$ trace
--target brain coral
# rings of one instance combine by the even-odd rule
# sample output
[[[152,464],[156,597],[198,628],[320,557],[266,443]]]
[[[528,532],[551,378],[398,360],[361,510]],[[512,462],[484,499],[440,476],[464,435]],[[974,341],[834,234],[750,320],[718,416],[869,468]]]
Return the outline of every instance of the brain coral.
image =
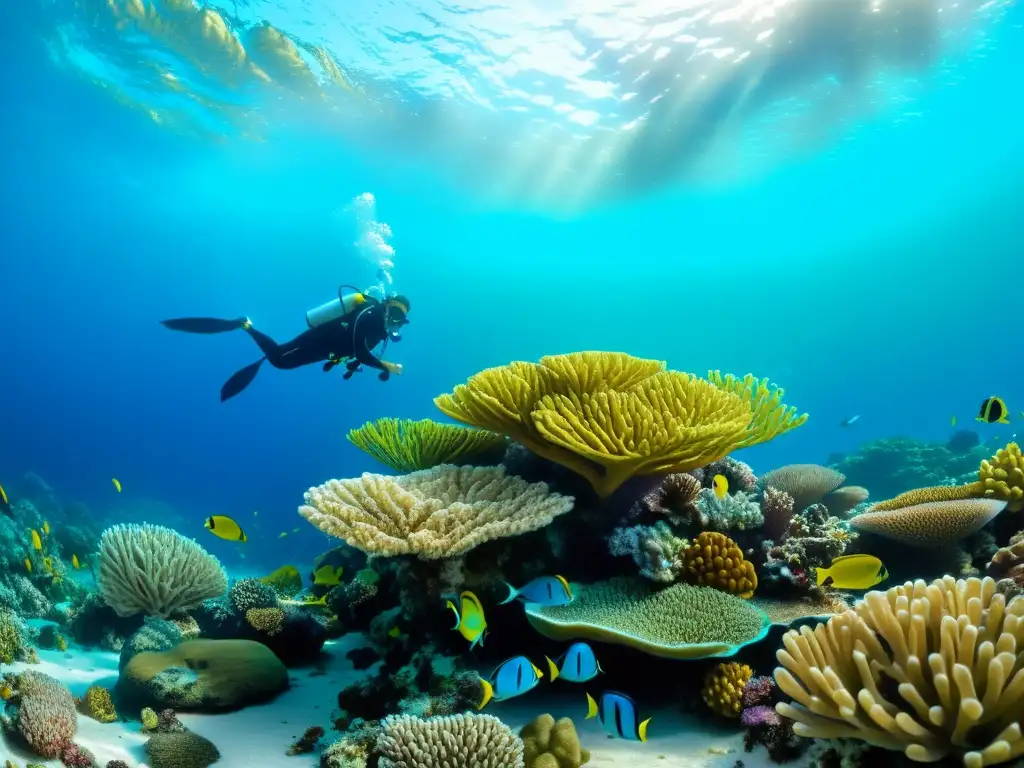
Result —
[[[226,574],[218,561],[197,543],[168,528],[149,524],[141,525],[128,524],[114,526],[104,531],[100,543],[98,585],[104,599],[122,618],[143,612],[163,617],[198,606],[203,600],[223,594],[227,588]]]
[[[742,552],[733,540],[720,533],[705,531],[699,534],[694,541],[684,552],[684,563],[688,580],[698,585],[712,587],[746,598],[752,597],[757,586],[757,576],[752,564],[744,559]]]
[[[526,768],[579,768],[590,761],[590,751],[582,747],[573,721],[569,718],[561,718],[556,722],[551,714],[542,714],[525,726],[519,733],[524,745],[524,757]]]
[[[682,659],[733,655],[739,648],[764,638],[770,627],[768,616],[747,601],[716,589],[679,584],[654,592],[646,583],[631,579],[614,579],[606,582],[577,587],[575,600],[567,606],[543,606],[527,604],[526,613],[531,625],[544,636],[557,640],[585,639],[629,646],[654,656]]]
[[[496,717],[478,714],[460,714],[422,719],[407,715],[393,715],[383,719],[381,731],[375,747],[380,754],[379,768],[524,768],[523,742]]]
[[[911,546],[932,546],[952,544],[978,531],[1005,508],[1007,502],[988,499],[963,499],[916,504],[908,507],[889,510],[878,510],[874,507],[850,519],[849,524],[858,531],[874,533]]]

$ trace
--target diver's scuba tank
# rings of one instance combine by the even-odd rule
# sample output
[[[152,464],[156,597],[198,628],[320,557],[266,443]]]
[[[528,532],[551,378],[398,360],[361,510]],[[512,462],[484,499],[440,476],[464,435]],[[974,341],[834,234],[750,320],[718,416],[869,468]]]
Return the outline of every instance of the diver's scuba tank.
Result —
[[[341,285],[338,291],[338,297],[306,312],[307,325],[311,328],[315,328],[329,322],[340,319],[365,303],[367,299],[363,292],[350,285]],[[352,289],[347,294],[344,289]]]

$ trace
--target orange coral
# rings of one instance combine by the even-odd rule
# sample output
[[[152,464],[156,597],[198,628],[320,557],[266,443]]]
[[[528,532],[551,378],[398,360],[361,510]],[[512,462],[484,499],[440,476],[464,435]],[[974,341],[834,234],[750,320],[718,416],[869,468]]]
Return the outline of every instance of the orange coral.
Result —
[[[684,553],[684,565],[689,580],[695,584],[709,586],[747,598],[752,597],[757,586],[757,576],[752,564],[745,560],[741,551],[734,541],[720,532],[704,531],[697,536],[693,543]]]

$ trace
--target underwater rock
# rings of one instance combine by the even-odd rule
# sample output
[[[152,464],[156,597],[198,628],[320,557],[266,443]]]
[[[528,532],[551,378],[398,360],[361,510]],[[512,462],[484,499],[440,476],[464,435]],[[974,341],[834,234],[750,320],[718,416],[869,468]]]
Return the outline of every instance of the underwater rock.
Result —
[[[111,638],[115,638],[118,642],[122,642],[141,627],[144,621],[144,615],[138,615],[127,617],[119,617],[114,610],[103,601],[102,597],[95,593],[90,593],[77,602],[72,607],[68,630],[77,643],[91,647],[102,646],[107,647],[111,645]]]
[[[238,636],[244,619],[244,612],[240,613],[236,612],[228,596],[224,596],[206,600],[199,606],[191,610],[190,614],[199,626],[201,636],[216,639],[230,639]]]
[[[310,610],[295,606],[291,606],[281,611],[282,619],[275,632],[269,633],[255,626],[250,622],[244,622],[235,638],[256,641],[266,646],[275,653],[282,662],[289,666],[311,663],[318,657],[327,638],[327,630],[320,618],[312,614]],[[256,610],[281,610],[279,609],[252,609]]]
[[[215,711],[235,709],[270,699],[288,687],[289,682],[286,668],[276,655],[262,644],[245,640],[200,640],[186,640],[168,651],[139,653],[129,661],[118,680],[117,689],[120,694],[141,705],[189,711]]]
[[[573,721],[569,718],[561,718],[556,722],[551,714],[542,714],[524,727],[519,734],[523,742],[523,757],[526,768],[579,768],[590,761],[590,752],[582,747]]]
[[[143,625],[127,639],[122,647],[119,660],[119,672],[123,672],[127,665],[138,653],[150,651],[161,652],[167,651],[175,647],[184,639],[178,626],[169,620],[149,616],[145,621]]]

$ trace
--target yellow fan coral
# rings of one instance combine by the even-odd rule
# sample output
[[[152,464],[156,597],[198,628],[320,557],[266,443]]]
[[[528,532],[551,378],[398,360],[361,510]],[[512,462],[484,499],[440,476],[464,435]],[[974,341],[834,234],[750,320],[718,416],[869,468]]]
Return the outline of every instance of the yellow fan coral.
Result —
[[[852,609],[811,630],[807,626],[786,633],[774,675],[780,689],[794,701],[777,705],[778,713],[795,721],[794,731],[801,736],[819,738],[854,738],[882,748],[903,751],[912,761],[933,762],[948,756],[959,757],[967,768],[975,768],[1007,762],[1024,754],[1021,724],[1024,708],[1024,596],[1007,601],[991,578],[956,580],[948,576],[929,584],[920,580],[882,591],[870,592]]]
[[[726,718],[738,718],[742,710],[742,697],[744,688],[752,675],[752,670],[749,666],[735,662],[721,663],[708,671],[705,676],[701,694],[707,706],[716,713]]]
[[[985,497],[1001,500],[1008,502],[1007,509],[1014,512],[1024,509],[1024,457],[1018,444],[1012,441],[988,460],[982,460],[979,472],[979,478]]]
[[[633,475],[663,474],[688,471],[718,460],[734,450],[766,440],[802,424],[806,417],[797,417],[779,402],[782,392],[751,376],[741,380],[712,373],[712,382],[682,372],[666,371],[664,363],[619,353],[583,352],[542,358],[538,364],[520,362],[479,372],[449,394],[438,396],[434,403],[447,415],[466,424],[506,434],[539,455],[567,467],[585,477],[599,495],[608,496]]]
[[[431,468],[438,465],[462,463],[465,459],[478,459],[483,456],[500,459],[507,442],[503,435],[490,431],[440,423],[427,419],[418,421],[383,418],[348,432],[348,440],[380,462],[400,472],[410,472]]]
[[[875,506],[849,520],[850,526],[860,532],[874,533],[913,546],[939,546],[952,544],[979,530],[1001,512],[1006,505],[1005,501],[969,498],[958,500],[940,501],[917,504],[903,508],[879,510]]]
[[[743,598],[751,598],[757,586],[757,576],[752,564],[744,559],[742,552],[733,540],[718,532],[704,531],[699,534],[694,541],[684,552],[684,565],[688,579],[695,584],[708,586],[738,595]]]
[[[422,559],[444,559],[463,554],[485,541],[516,535],[545,527],[557,516],[572,510],[574,498],[550,492],[545,483],[531,483],[505,472],[503,467],[460,467],[443,465],[431,469],[396,477],[367,474],[352,480],[334,480],[308,491],[299,513],[320,530],[368,553],[385,556],[416,554]]]

